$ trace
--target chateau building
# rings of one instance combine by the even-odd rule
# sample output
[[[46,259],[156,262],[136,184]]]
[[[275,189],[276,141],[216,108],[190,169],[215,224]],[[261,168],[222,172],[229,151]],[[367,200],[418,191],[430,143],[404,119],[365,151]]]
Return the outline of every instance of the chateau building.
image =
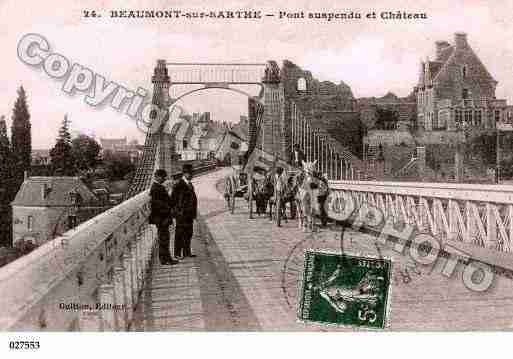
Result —
[[[466,33],[455,33],[453,45],[445,41],[436,41],[436,56],[434,61],[427,60],[420,63],[419,80],[415,90],[417,100],[417,117],[418,125],[427,131],[451,131],[468,128],[479,128],[486,129],[495,128],[497,123],[508,121],[509,109],[505,99],[496,99],[495,92],[498,83],[492,76],[468,43]]]

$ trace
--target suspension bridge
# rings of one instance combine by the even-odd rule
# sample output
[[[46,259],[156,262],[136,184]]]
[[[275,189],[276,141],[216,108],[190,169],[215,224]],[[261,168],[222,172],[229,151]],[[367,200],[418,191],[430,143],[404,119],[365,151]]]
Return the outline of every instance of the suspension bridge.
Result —
[[[303,251],[308,248],[339,248],[340,228],[334,223],[314,234],[303,233],[292,219],[278,227],[262,216],[249,219],[249,210],[243,199],[237,200],[234,215],[227,210],[218,185],[229,170],[211,165],[196,169],[194,181],[199,200],[199,218],[195,223],[193,249],[198,257],[185,259],[175,266],[161,266],[154,256],[157,246],[156,228],[148,224],[149,200],[148,190],[155,170],[160,167],[173,174],[177,165],[173,158],[174,145],[165,130],[165,120],[161,130],[147,133],[143,156],[126,197],[122,203],[81,224],[0,270],[0,329],[15,331],[122,331],[210,330],[215,331],[294,330],[348,330],[341,328],[298,322],[297,317],[297,291],[303,267]],[[440,239],[444,245],[466,255],[466,259],[486,264],[495,271],[495,279],[491,288],[484,292],[469,291],[461,280],[461,269],[448,278],[436,264],[433,268],[415,267],[411,259],[387,246],[377,247],[375,237],[371,234],[349,229],[346,234],[349,241],[346,250],[352,253],[389,256],[394,263],[390,304],[390,330],[509,329],[513,324],[510,313],[513,308],[513,255],[513,187],[498,185],[469,185],[442,183],[388,182],[373,181],[363,162],[328,132],[317,125],[299,98],[308,97],[309,83],[299,88],[284,85],[287,79],[276,62],[258,64],[176,63],[158,60],[152,79],[154,87],[153,103],[169,114],[177,100],[195,92],[216,88],[245,94],[248,98],[249,130],[249,153],[263,153],[289,163],[292,145],[297,143],[309,161],[317,160],[319,171],[328,174],[331,197],[351,201],[357,207],[367,202],[379,209],[385,217],[402,224],[409,224]],[[253,97],[243,86],[258,86],[259,94]],[[96,307],[97,302],[107,307]]]

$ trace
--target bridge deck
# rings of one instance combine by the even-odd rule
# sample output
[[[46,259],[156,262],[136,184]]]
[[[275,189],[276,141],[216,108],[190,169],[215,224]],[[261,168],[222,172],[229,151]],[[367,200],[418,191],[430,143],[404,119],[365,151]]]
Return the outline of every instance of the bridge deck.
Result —
[[[295,292],[302,268],[303,249],[309,247],[340,248],[339,236],[335,228],[325,229],[313,236],[300,232],[295,221],[290,221],[279,228],[263,217],[249,220],[246,202],[238,198],[235,215],[227,212],[222,197],[214,187],[227,171],[218,171],[196,179],[196,190],[199,196],[201,219],[196,222],[192,250],[199,256],[184,260],[176,266],[153,266],[136,313],[136,321],[132,329],[142,331],[165,330],[215,330],[222,331],[245,330],[338,330],[332,326],[298,323],[295,314]],[[418,267],[420,274],[409,271],[411,279],[406,284],[400,272],[414,263],[410,259],[382,246],[380,254],[394,259],[390,313],[390,330],[449,330],[508,329],[513,327],[513,281],[504,277],[497,277],[492,288],[482,294],[469,291],[462,282],[460,269],[449,279],[440,274],[440,265],[433,268]],[[370,235],[348,232],[344,241],[345,250],[352,253],[379,254]]]

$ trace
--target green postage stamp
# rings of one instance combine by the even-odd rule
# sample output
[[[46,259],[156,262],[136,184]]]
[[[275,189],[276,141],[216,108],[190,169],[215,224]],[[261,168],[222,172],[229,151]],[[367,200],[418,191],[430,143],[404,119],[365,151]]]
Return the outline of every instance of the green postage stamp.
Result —
[[[375,328],[385,328],[387,321],[391,268],[392,262],[388,259],[363,257],[312,250],[306,250],[305,255],[305,262],[302,285],[300,293],[298,315],[301,320],[341,325]]]

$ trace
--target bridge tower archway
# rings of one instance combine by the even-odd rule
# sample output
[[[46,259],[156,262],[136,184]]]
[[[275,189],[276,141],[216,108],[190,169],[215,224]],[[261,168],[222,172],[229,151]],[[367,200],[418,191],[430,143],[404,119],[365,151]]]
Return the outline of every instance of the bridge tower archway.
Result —
[[[126,197],[130,197],[148,188],[151,183],[153,173],[156,168],[162,168],[171,173],[178,171],[177,166],[175,147],[171,136],[164,131],[169,119],[176,107],[178,100],[197,92],[208,89],[219,89],[230,90],[248,96],[248,151],[246,159],[253,150],[258,147],[265,152],[275,155],[283,159],[287,160],[290,144],[286,143],[284,119],[284,93],[280,77],[280,69],[275,61],[269,61],[265,63],[174,63],[159,59],[157,62],[152,79],[154,89],[152,103],[159,109],[160,119],[157,130],[149,131],[146,136],[143,155]],[[255,85],[260,87],[260,92],[258,96],[252,96],[248,93],[234,86],[247,86]],[[199,88],[189,89],[177,94],[170,94],[174,87],[180,88],[185,86],[199,86]]]

